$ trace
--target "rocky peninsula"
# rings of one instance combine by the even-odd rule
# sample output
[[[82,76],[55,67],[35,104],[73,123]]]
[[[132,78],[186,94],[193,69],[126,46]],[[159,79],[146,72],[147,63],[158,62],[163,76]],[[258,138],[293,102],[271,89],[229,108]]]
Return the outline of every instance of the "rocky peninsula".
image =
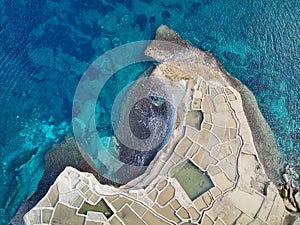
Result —
[[[169,139],[156,154],[143,174],[118,187],[100,183],[98,174],[92,171],[83,173],[72,167],[65,167],[45,196],[24,217],[25,224],[70,224],[74,225],[119,224],[285,224],[300,224],[299,217],[286,209],[287,202],[293,205],[296,212],[300,209],[299,192],[293,191],[291,183],[280,186],[280,192],[277,186],[281,180],[279,169],[282,168],[283,159],[275,143],[274,135],[259,110],[254,96],[242,83],[227,73],[213,56],[192,46],[174,31],[165,26],[160,26],[157,31],[155,40],[145,49],[145,54],[159,62],[149,76],[180,86],[184,91],[176,106],[176,118]],[[285,174],[288,182],[291,171],[288,167]],[[143,135],[147,137],[149,129],[138,127],[144,130]],[[133,165],[139,160],[133,162],[129,160]]]

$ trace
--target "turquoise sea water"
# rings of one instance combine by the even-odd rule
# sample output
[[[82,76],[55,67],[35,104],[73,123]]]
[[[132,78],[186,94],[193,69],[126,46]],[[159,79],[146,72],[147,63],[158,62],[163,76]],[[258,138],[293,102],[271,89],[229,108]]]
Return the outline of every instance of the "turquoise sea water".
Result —
[[[300,2],[296,0],[246,0],[242,1],[228,0],[179,0],[175,1],[145,0],[65,0],[61,1],[53,0],[16,1],[0,0],[0,123],[1,127],[0,138],[0,224],[8,224],[21,202],[33,193],[43,173],[43,156],[53,143],[60,141],[71,128],[71,112],[73,96],[78,82],[88,65],[100,55],[116,46],[134,41],[153,38],[157,27],[161,24],[165,24],[176,30],[184,38],[194,45],[211,52],[219,59],[226,69],[249,87],[257,98],[260,108],[275,134],[279,145],[286,157],[288,162],[295,165],[300,162],[300,104],[298,100],[300,96]],[[106,100],[102,102],[100,112],[102,117],[99,131],[104,136],[109,134],[109,105],[113,96],[109,86],[101,93]],[[138,64],[129,76],[114,78],[116,83],[121,87],[138,75],[142,67]]]

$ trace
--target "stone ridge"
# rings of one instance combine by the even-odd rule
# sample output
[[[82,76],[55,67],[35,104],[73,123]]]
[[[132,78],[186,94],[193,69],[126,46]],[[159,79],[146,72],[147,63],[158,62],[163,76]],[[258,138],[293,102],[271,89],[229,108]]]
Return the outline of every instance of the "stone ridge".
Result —
[[[158,36],[172,40],[172,36],[177,35],[174,43],[180,43],[179,52],[167,48],[156,42],[151,43],[146,50],[146,54],[160,62],[150,75],[171,80],[176,84],[184,85],[186,90],[177,109],[177,121],[170,141],[156,156],[143,175],[118,188],[100,184],[92,174],[80,172],[74,168],[68,167],[62,172],[44,198],[30,211],[25,215],[24,220],[26,224],[67,224],[66,218],[74,224],[86,225],[95,224],[202,224],[206,225],[215,224],[283,224],[293,220],[292,224],[300,224],[300,219],[293,216],[287,211],[275,185],[269,178],[256,147],[245,111],[242,96],[230,82],[213,57],[187,44],[173,31],[164,25],[158,29]],[[188,195],[179,182],[173,176],[186,162],[190,162],[196,167],[210,177],[213,187],[194,199],[190,199]],[[95,205],[101,200],[105,201],[114,214],[107,219],[104,212],[96,212],[90,211],[85,215],[77,213],[84,203]],[[200,130],[194,128],[187,123],[186,115],[191,111],[203,111],[203,119]],[[170,55],[174,57],[165,57],[165,53]],[[198,189],[192,185],[191,188]]]

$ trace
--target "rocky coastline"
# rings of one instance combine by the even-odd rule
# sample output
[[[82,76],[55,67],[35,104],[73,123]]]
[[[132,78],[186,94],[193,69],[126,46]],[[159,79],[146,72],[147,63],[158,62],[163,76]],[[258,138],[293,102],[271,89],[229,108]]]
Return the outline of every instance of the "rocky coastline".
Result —
[[[83,156],[80,151],[73,136],[70,134],[67,135],[63,141],[52,146],[52,147],[46,154],[44,158],[45,160],[45,169],[44,174],[41,180],[38,185],[37,190],[24,202],[22,204],[19,209],[10,223],[12,225],[20,225],[24,224],[23,216],[35,206],[47,193],[49,189],[53,184],[57,178],[63,171],[67,166],[71,166],[83,172],[88,172],[94,175],[100,183],[115,186],[119,185],[109,180],[102,176],[96,169],[91,167],[90,165]]]
[[[197,131],[186,125],[183,119],[175,129],[173,139],[180,140],[174,143],[170,142],[167,148],[162,150],[154,159],[155,168],[149,167],[144,174],[134,180],[135,188],[129,187],[113,188],[100,184],[94,184],[88,187],[83,193],[91,192],[100,199],[105,199],[114,211],[114,219],[98,218],[101,223],[110,223],[113,219],[133,222],[122,214],[122,210],[130,214],[135,221],[148,224],[149,218],[159,221],[163,224],[171,224],[191,221],[203,224],[247,224],[251,222],[259,224],[296,224],[300,221],[295,214],[289,213],[299,211],[299,193],[294,180],[298,178],[291,167],[286,167],[282,172],[278,171],[283,167],[283,158],[276,144],[274,136],[259,110],[254,96],[240,81],[228,74],[212,55],[192,47],[174,31],[165,26],[160,26],[157,31],[156,40],[168,41],[178,45],[178,49],[169,49],[154,43],[150,44],[145,52],[149,56],[155,59],[160,63],[152,74],[164,77],[174,82],[185,80],[199,80],[192,82],[187,82],[185,99],[182,103],[182,116],[190,110],[200,109],[204,111],[204,120],[201,131]],[[178,165],[187,160],[193,162],[196,166],[210,176],[215,186],[197,199],[193,200],[189,199],[180,185],[170,174]],[[65,185],[65,178],[72,174],[80,180],[79,185],[86,179],[91,179],[89,175],[78,172],[71,168],[67,168],[55,182],[56,186]],[[35,220],[33,213],[43,209],[42,203],[27,214],[27,221]],[[74,189],[70,190],[61,189],[61,194],[72,192],[81,193],[83,187],[78,185]],[[135,204],[142,204],[151,214],[150,218],[146,213],[138,214],[142,208]],[[80,220],[95,221],[89,214],[85,217],[80,217]],[[223,127],[230,130],[227,138],[223,131]],[[93,201],[90,196],[85,196],[84,201]],[[221,113],[226,114],[226,117],[213,117]],[[95,176],[97,180],[101,180],[101,176],[96,172]],[[54,207],[50,210],[57,214],[58,209]],[[169,213],[174,209],[174,215]],[[226,106],[218,108],[220,104]],[[196,101],[200,101],[198,107]],[[177,51],[182,54],[176,55]]]

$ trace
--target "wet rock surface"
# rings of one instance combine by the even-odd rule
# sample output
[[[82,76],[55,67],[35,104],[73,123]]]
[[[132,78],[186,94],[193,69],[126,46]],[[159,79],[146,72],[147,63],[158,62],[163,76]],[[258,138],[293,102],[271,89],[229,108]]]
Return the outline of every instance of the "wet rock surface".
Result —
[[[289,165],[286,165],[282,172],[282,178],[284,183],[279,185],[278,188],[280,195],[283,199],[286,209],[290,211],[291,212],[300,212],[300,191],[299,187],[297,183],[297,178],[298,180],[299,176],[295,171],[294,168]]]
[[[155,118],[159,118],[167,122],[168,122],[168,118],[169,104],[162,99],[158,97],[154,96],[149,96],[148,98],[144,98],[137,102],[134,106],[135,107],[130,110],[129,119],[129,125],[131,130],[134,135],[140,139],[145,139],[149,137],[150,137],[151,133],[150,128],[150,124]],[[166,130],[166,128],[165,124],[159,124],[159,128]]]
[[[152,135],[156,136],[160,142],[157,147],[154,148],[149,151],[137,150],[129,148],[125,145],[121,146],[120,151],[120,160],[125,163],[131,165],[141,166],[145,166],[149,165],[151,161],[155,156],[157,152],[161,147],[167,135],[169,124],[170,126],[170,104],[166,101],[158,97],[154,96],[148,96],[148,98],[144,98],[137,102],[134,106],[130,111],[129,118],[129,126],[131,131],[133,135],[142,140],[149,138],[153,131]],[[152,122],[158,119],[164,122],[159,122],[155,124]],[[154,130],[150,127],[156,125]]]
[[[170,134],[172,128],[174,116],[174,108],[167,98],[167,87],[164,83],[164,80],[149,78],[138,80],[128,89],[122,102],[119,114],[119,120],[115,127],[115,131],[119,144],[119,156],[121,161],[127,165],[140,166],[148,166],[157,153],[163,146],[166,142]]]

